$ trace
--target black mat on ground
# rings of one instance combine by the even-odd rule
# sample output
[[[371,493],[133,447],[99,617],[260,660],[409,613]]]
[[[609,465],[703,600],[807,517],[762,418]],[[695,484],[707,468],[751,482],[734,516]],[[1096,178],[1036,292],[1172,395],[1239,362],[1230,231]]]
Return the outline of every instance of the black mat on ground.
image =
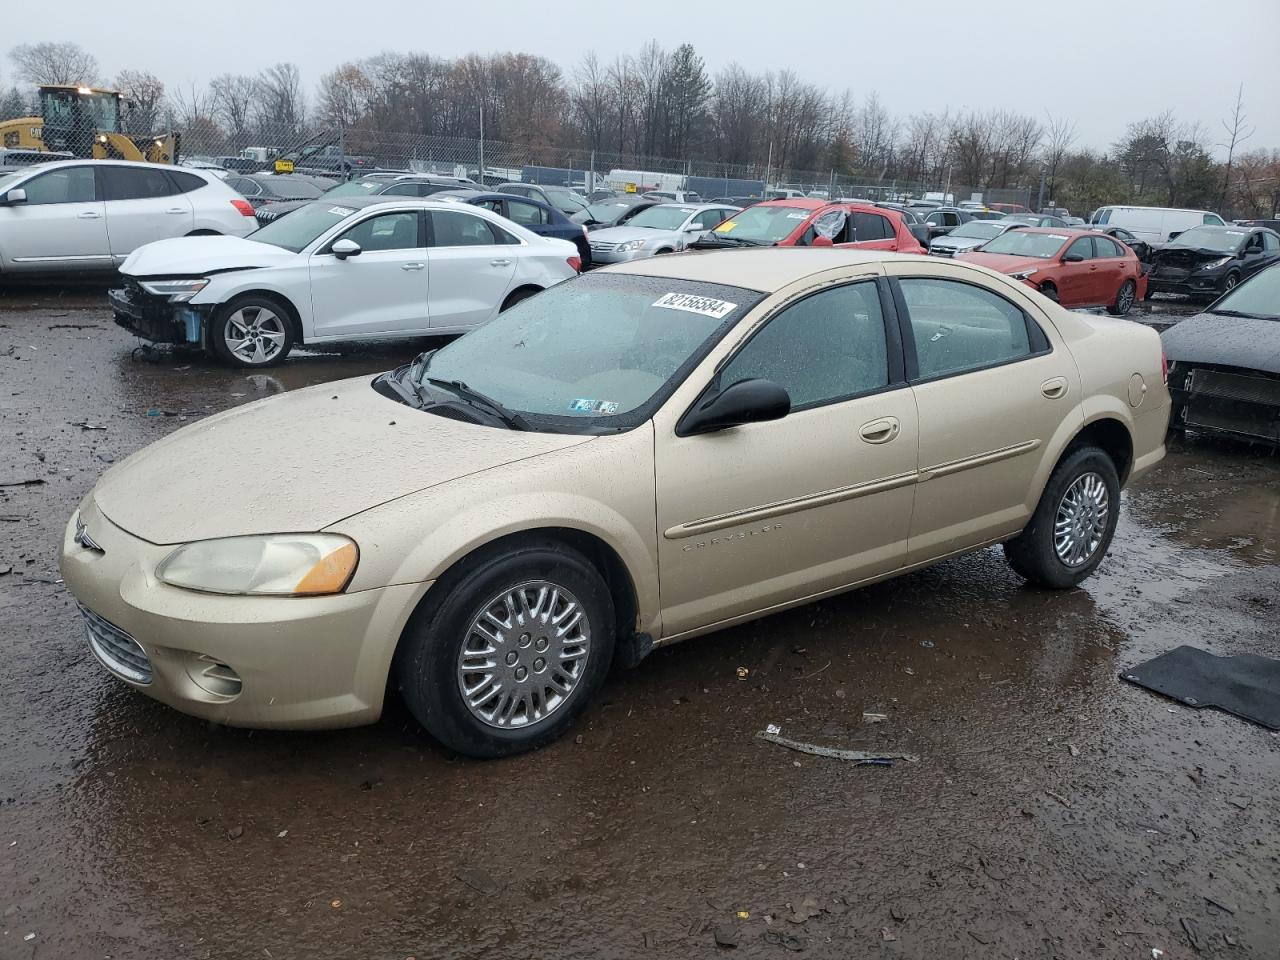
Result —
[[[1274,730],[1280,730],[1280,660],[1253,655],[1218,657],[1199,649],[1185,645],[1121,673],[1120,678],[1174,699],[1192,708],[1215,707]]]

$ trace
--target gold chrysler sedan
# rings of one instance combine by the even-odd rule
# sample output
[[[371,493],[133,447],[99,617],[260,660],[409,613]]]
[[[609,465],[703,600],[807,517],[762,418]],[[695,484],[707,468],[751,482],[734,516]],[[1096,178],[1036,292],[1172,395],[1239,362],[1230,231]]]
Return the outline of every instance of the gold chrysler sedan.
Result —
[[[371,723],[394,687],[429,733],[459,752],[487,758],[536,748],[567,730],[615,662],[633,666],[650,650],[1000,542],[1015,571],[1036,585],[1062,589],[1079,583],[1101,562],[1115,530],[1121,487],[1160,461],[1170,408],[1159,337],[1145,325],[1067,312],[1022,284],[977,266],[888,253],[811,249],[742,250],[662,257],[594,272],[539,293],[478,330],[385,375],[309,388],[236,408],[178,431],[110,469],[82,502],[64,534],[61,571],[80,604],[89,647],[106,668],[138,690],[188,713],[234,726],[309,728]]]

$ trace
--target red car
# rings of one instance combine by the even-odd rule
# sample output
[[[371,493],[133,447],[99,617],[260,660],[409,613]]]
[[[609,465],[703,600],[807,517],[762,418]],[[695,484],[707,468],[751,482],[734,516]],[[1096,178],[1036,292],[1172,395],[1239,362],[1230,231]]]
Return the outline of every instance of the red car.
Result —
[[[925,253],[925,249],[910,232],[900,213],[894,210],[856,203],[834,203],[810,198],[791,198],[755,204],[727,219],[691,246],[700,249],[746,246],[829,246],[874,249],[907,253]],[[815,223],[820,223],[822,230],[816,228]]]
[[[1009,231],[986,243],[978,250],[962,254],[955,258],[990,268],[1024,282],[1049,298],[1069,308],[1103,306],[1113,315],[1122,316],[1128,313],[1135,300],[1145,293],[1146,281],[1140,261],[1131,249],[1107,236],[1093,231],[1046,228],[1027,228]]]

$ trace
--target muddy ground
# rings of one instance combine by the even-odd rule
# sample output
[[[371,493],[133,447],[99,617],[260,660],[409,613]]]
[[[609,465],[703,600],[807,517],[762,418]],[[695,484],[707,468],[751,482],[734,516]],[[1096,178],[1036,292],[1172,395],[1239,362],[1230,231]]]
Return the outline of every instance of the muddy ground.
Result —
[[[110,462],[208,413],[278,391],[392,367],[422,348],[423,340],[298,357],[272,372],[245,376],[192,356],[133,357],[136,342],[112,324],[99,292],[36,290],[0,294],[0,483],[39,479],[39,485],[0,487],[0,958],[784,957],[887,958],[1108,958],[1275,957],[1280,954],[1280,739],[1217,710],[1194,711],[1117,680],[1119,670],[1186,642],[1220,653],[1280,654],[1280,458],[1241,446],[1193,439],[1177,443],[1161,467],[1128,492],[1113,552],[1084,588],[1057,594],[1026,589],[993,550],[654,654],[635,671],[612,680],[570,737],[534,755],[488,764],[452,757],[425,737],[396,703],[377,726],[335,733],[257,733],[213,727],[145,699],[108,675],[87,651],[72,600],[59,583],[54,552],[69,512]],[[753,736],[771,722],[798,739],[914,753],[919,762],[872,768],[792,753]],[[1162,303],[1155,320],[1175,317],[1180,308]]]

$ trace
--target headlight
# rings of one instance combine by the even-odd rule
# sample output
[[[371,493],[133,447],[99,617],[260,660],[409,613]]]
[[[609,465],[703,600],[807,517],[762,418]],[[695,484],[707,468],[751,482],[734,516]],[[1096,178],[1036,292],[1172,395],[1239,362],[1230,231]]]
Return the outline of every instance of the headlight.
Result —
[[[358,547],[349,538],[333,534],[279,534],[266,536],[248,536],[196,542],[176,548],[158,567],[156,576],[166,584],[191,590],[228,595],[313,596],[340,593],[346,588],[358,564]]]
[[[1232,261],[1233,257],[1228,256],[1202,264],[1198,269],[1199,271],[1212,270],[1218,269],[1224,267]]]
[[[187,302],[210,282],[207,278],[193,279],[162,280],[140,282],[140,286],[149,293],[159,296],[168,296],[171,302]]]
[[[1013,279],[1021,281],[1025,281],[1039,271],[1035,268],[1024,270],[1007,274]]]
[[[615,249],[619,252],[629,252],[641,250],[645,247],[647,241],[640,239],[628,241],[619,244]]]

